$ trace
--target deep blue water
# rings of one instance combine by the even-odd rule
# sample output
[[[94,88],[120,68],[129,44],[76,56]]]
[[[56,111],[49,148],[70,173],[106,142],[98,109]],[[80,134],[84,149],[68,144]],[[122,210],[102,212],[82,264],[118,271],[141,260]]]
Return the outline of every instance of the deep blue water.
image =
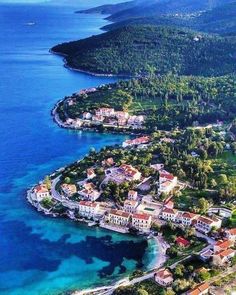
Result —
[[[77,7],[38,5],[0,5],[0,294],[15,295],[55,294],[72,289],[106,283],[130,272],[137,266],[150,266],[156,250],[150,241],[148,246],[144,240],[90,228],[62,219],[52,219],[39,214],[26,202],[25,195],[26,189],[49,173],[60,167],[80,158],[92,147],[98,149],[105,145],[112,145],[123,141],[125,136],[79,132],[72,132],[58,128],[53,122],[50,116],[50,110],[57,100],[80,89],[114,81],[115,78],[93,77],[85,74],[73,72],[64,68],[62,58],[49,54],[48,49],[57,43],[86,37],[100,32],[98,28],[107,23],[99,16],[73,14],[74,10],[79,9],[79,3]],[[37,22],[33,27],[25,24],[32,21]]]

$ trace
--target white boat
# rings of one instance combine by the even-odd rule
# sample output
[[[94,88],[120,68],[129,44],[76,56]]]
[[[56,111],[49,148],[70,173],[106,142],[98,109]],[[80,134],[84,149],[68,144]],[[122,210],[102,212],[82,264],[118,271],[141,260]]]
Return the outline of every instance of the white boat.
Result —
[[[98,223],[94,222],[89,222],[88,225],[90,227],[94,226]]]
[[[26,25],[31,26],[35,25],[37,23],[33,22],[27,22]]]

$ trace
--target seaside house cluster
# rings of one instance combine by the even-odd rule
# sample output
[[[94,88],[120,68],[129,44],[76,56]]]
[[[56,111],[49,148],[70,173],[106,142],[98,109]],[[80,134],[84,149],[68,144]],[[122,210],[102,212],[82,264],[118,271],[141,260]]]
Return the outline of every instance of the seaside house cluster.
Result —
[[[215,217],[211,217],[203,216],[189,212],[182,211],[172,208],[165,207],[162,211],[162,212],[160,216],[163,220],[184,226],[192,226],[196,228],[196,230],[205,234],[208,234],[213,228],[217,229],[221,228],[222,222],[221,218]]]

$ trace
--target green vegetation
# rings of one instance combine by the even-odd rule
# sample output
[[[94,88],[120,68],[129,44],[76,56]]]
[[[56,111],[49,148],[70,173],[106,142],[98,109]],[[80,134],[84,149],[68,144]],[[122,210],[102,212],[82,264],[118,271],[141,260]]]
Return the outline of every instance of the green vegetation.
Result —
[[[105,31],[112,30],[123,27],[123,26],[139,24],[146,25],[160,25],[181,27],[190,28],[202,32],[212,33],[216,33],[222,35],[236,35],[236,2],[213,8],[213,9],[205,11],[201,13],[196,13],[194,16],[190,17],[187,15],[158,15],[145,17],[129,18],[123,21],[113,23],[103,27]]]
[[[80,118],[85,111],[91,112],[100,107],[112,107],[118,110],[128,110],[130,114],[142,114],[146,116],[146,127],[148,132],[157,129],[169,130],[176,127],[184,128],[198,124],[216,123],[218,119],[224,123],[232,121],[235,117],[236,109],[236,81],[235,76],[229,76],[212,78],[177,76],[169,76],[155,77],[150,68],[150,72],[149,77],[118,82],[118,83],[99,87],[96,92],[81,95],[75,94],[70,97],[76,103],[69,105],[66,100],[58,105],[57,111],[61,119],[72,118]]]
[[[159,74],[174,73],[172,74],[191,75],[216,76],[232,73],[236,71],[235,54],[235,48],[236,40],[231,38],[203,35],[199,36],[197,33],[176,28],[145,25],[126,26],[110,32],[82,40],[61,44],[52,48],[53,52],[67,54],[66,60],[69,66],[87,71],[103,74],[138,75],[146,74],[149,70],[150,66],[155,68],[155,72]]]

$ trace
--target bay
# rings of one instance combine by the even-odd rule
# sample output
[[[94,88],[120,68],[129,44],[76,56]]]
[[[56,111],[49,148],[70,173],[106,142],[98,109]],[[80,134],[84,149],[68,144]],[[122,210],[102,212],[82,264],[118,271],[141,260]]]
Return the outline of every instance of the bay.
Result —
[[[35,211],[25,200],[26,189],[40,180],[47,174],[58,168],[83,157],[91,147],[99,148],[120,143],[127,137],[118,135],[85,132],[74,132],[61,129],[53,123],[50,113],[52,107],[59,99],[80,89],[116,81],[116,78],[96,77],[64,69],[62,59],[49,53],[49,48],[58,43],[87,37],[101,32],[99,28],[108,23],[98,15],[81,15],[73,13],[84,5],[85,1],[77,1],[77,6],[28,4],[0,4],[0,137],[1,141],[0,146],[0,294],[15,295],[39,295],[58,294],[65,291],[94,286],[111,282],[130,273],[138,266],[145,268],[151,267],[157,250],[155,245],[142,239],[113,233],[80,225],[69,220],[48,218]],[[32,21],[36,25],[27,25]],[[93,1],[94,5],[100,2]]]

